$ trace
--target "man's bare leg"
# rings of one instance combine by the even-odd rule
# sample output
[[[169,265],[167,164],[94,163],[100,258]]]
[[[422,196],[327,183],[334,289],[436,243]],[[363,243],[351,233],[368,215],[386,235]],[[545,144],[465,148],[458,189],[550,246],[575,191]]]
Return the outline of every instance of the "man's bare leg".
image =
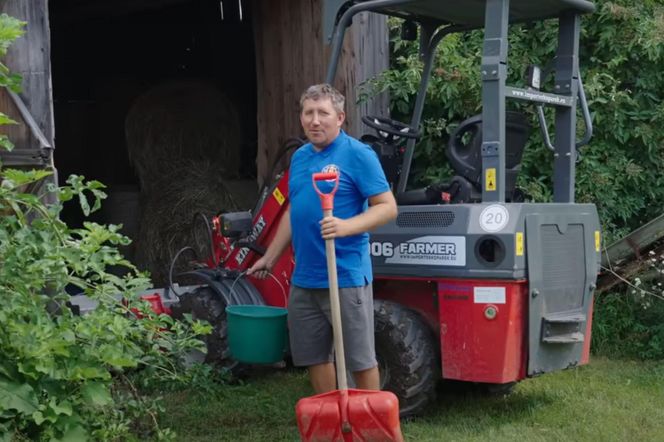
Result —
[[[308,367],[309,375],[311,384],[316,394],[319,394],[335,390],[336,388],[336,375],[334,363],[325,363]]]
[[[369,369],[361,371],[353,372],[353,376],[358,389],[371,390],[380,390],[380,380],[378,367],[374,367]]]

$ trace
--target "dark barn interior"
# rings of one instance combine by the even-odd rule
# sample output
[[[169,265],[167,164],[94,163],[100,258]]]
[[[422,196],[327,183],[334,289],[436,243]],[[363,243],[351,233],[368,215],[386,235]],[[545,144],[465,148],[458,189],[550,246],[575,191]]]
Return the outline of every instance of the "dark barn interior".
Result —
[[[60,0],[49,2],[52,45],[52,67],[56,147],[55,158],[61,181],[73,173],[106,183],[109,196],[100,212],[93,219],[100,222],[122,223],[135,243],[124,252],[141,267],[151,271],[156,283],[163,282],[165,266],[174,252],[190,240],[189,226],[195,210],[211,214],[223,210],[249,207],[256,195],[256,67],[250,4],[241,1],[195,0],[182,1],[166,0]],[[83,220],[78,211],[69,206],[63,217],[77,225]]]

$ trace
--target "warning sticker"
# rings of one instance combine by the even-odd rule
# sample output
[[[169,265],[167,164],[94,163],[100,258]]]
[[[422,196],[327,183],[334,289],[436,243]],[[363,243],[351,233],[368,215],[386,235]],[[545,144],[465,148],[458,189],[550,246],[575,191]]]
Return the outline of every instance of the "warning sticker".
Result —
[[[595,231],[595,246],[596,252],[600,252],[601,240],[600,233],[599,231]]]
[[[486,191],[496,191],[496,169],[494,168],[487,168],[486,171]]]
[[[285,198],[278,188],[275,188],[274,192],[273,190],[273,195],[274,197],[277,201],[279,205],[283,205]]]
[[[474,287],[474,303],[481,303],[502,304],[506,304],[506,291],[505,287]]]
[[[523,256],[524,254],[524,237],[523,232],[516,232],[515,239],[515,252],[516,256]]]

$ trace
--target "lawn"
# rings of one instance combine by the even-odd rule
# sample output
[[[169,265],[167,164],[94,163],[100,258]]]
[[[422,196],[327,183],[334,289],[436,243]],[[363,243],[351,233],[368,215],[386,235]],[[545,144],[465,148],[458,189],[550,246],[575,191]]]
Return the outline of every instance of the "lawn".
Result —
[[[489,397],[463,391],[456,386],[440,393],[438,402],[424,416],[402,423],[403,436],[409,441],[430,441],[521,440],[525,441],[594,440],[664,441],[664,363],[623,361],[594,358],[591,365],[527,380],[517,385],[511,396]],[[294,406],[299,397],[312,395],[304,372],[283,370],[254,375],[243,384],[224,387],[220,392],[209,394],[186,391],[164,394],[167,411],[162,422],[177,432],[179,441],[299,441],[294,412]]]

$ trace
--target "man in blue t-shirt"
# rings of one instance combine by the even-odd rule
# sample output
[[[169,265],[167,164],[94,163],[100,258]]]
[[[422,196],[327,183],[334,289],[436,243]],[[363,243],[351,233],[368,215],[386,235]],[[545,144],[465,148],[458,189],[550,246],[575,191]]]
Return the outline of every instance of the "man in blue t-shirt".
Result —
[[[279,226],[274,239],[263,256],[249,269],[248,274],[264,279],[292,240],[295,257],[295,264],[288,308],[288,319],[292,358],[295,365],[308,367],[311,383],[317,394],[336,389],[328,281],[325,252],[325,239],[335,239],[343,331],[347,367],[352,372],[358,388],[379,390],[379,378],[374,345],[373,300],[371,287],[372,273],[367,232],[397,217],[397,206],[375,152],[368,146],[347,135],[340,129],[345,120],[344,97],[328,83],[310,87],[302,94],[300,120],[305,133],[310,142],[297,150],[291,159],[289,183],[290,205]],[[334,216],[323,218],[321,205],[312,183],[312,174],[320,172],[338,172],[339,186],[334,199]],[[325,191],[325,182],[321,182],[321,190]]]

